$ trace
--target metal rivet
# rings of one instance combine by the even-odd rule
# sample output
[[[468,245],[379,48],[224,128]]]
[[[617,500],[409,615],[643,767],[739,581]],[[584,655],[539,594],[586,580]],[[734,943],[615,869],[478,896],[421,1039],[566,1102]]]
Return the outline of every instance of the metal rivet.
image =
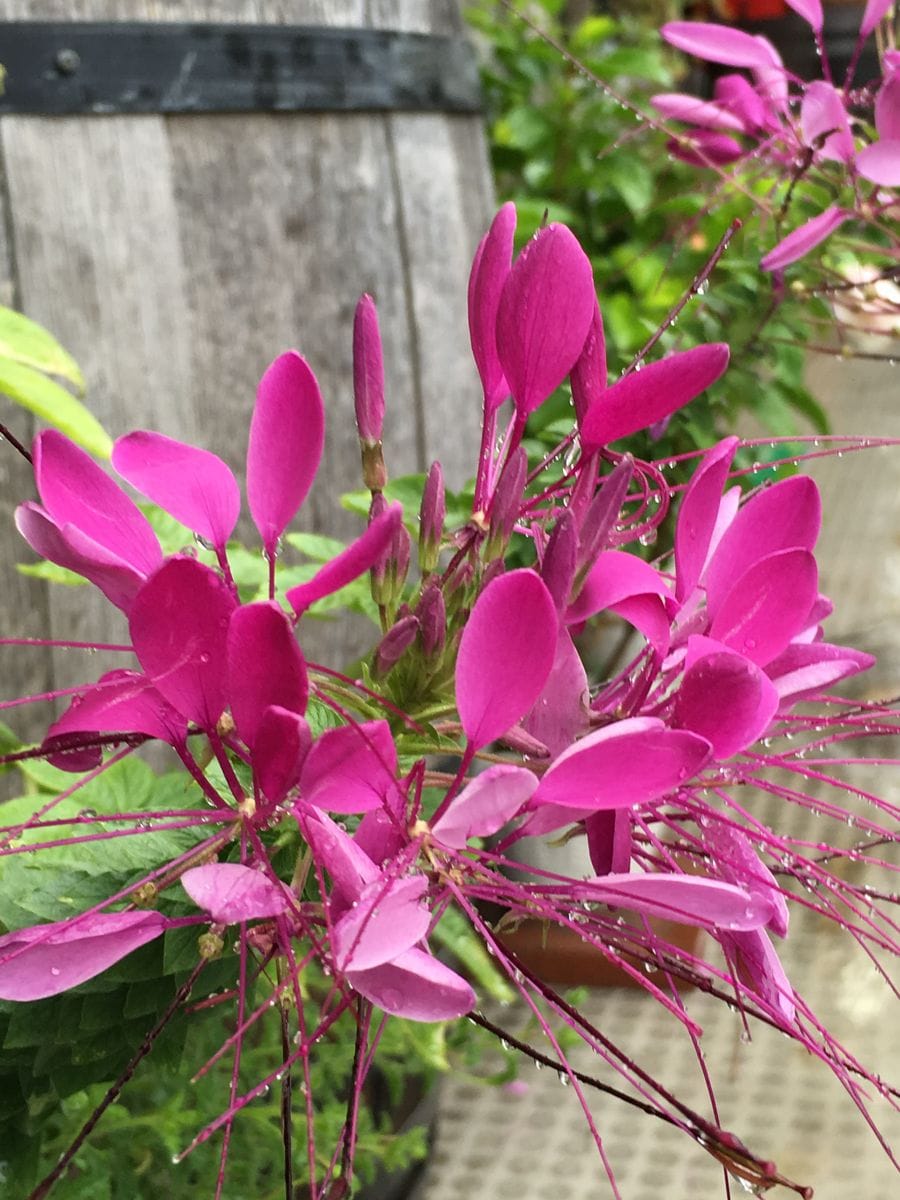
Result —
[[[76,50],[69,48],[65,48],[58,51],[54,61],[57,72],[62,75],[71,75],[76,73],[81,64],[80,56]]]

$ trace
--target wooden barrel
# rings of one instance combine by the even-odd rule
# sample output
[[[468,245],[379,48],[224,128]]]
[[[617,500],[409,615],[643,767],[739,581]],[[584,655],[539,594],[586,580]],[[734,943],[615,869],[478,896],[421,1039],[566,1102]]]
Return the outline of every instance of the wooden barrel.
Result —
[[[339,510],[337,497],[360,479],[352,414],[350,331],[355,301],[364,290],[377,297],[384,341],[388,402],[386,452],[393,475],[422,469],[440,456],[452,487],[473,473],[480,397],[467,344],[465,293],[469,261],[490,213],[492,197],[482,123],[471,103],[471,81],[455,90],[446,64],[465,61],[464,28],[454,0],[0,0],[0,22],[64,22],[48,75],[69,96],[85,63],[68,42],[90,22],[182,22],[181,36],[224,45],[236,72],[218,83],[227,98],[268,25],[268,57],[251,98],[204,112],[203,89],[191,91],[195,60],[183,55],[180,81],[163,88],[164,104],[151,101],[155,80],[139,82],[119,99],[60,116],[16,109],[22,79],[9,70],[0,123],[3,186],[0,195],[0,298],[50,328],[80,362],[88,382],[88,403],[114,437],[134,427],[154,428],[210,448],[241,470],[255,384],[267,363],[284,348],[297,347],[307,356],[320,380],[329,418],[324,463],[303,515],[305,524],[341,537],[360,525]],[[5,628],[34,635],[87,638],[116,635],[108,605],[88,589],[50,588],[10,576],[12,563],[28,556],[11,523],[11,507],[34,494],[26,465],[6,451],[0,455]],[[6,650],[4,695],[69,686],[95,676],[98,663],[67,653],[12,655]],[[325,90],[296,104],[293,83],[322,58],[316,51],[297,52],[285,86],[272,28],[294,48],[319,30],[350,66],[336,101],[327,67],[316,75]],[[354,647],[346,628],[321,625],[305,634],[305,645],[334,662]],[[411,88],[408,67],[423,58],[438,63],[443,79]],[[403,76],[381,94],[359,84],[377,78],[380,63]],[[24,28],[0,24],[0,61]],[[28,418],[5,409],[16,434],[29,439]],[[107,58],[112,73],[124,60],[113,39]],[[364,30],[361,50],[345,44],[350,29]],[[124,24],[109,36],[142,32]]]

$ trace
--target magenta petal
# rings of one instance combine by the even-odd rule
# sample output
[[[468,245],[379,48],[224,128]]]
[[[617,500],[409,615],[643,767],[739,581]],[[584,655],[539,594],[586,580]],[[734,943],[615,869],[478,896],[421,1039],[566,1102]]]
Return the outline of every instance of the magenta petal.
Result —
[[[364,533],[333,559],[327,563],[307,582],[298,585],[286,592],[286,599],[299,618],[315,601],[336,592],[373,567],[385,552],[392,541],[402,520],[402,504],[394,503],[373,520]]]
[[[29,502],[21,505],[15,510],[15,522],[18,530],[32,548],[40,557],[81,575],[95,585],[110,602],[124,611],[128,611],[145,577],[132,566],[85,535],[72,525],[58,526],[52,518],[37,505]]]
[[[882,187],[900,187],[900,137],[888,140],[881,140],[861,150],[857,156],[856,163],[859,174],[870,181]]]
[[[715,130],[729,130],[744,131],[744,122],[741,117],[717,102],[703,101],[692,95],[677,93],[660,93],[651,97],[651,102],[664,118],[683,122],[704,128]]]
[[[786,550],[772,554],[756,563],[737,579],[716,610],[709,632],[710,636],[761,666],[765,665],[784,650],[793,637],[804,628],[817,593],[817,570],[814,556],[806,550]]]
[[[727,166],[741,159],[745,153],[744,147],[731,134],[699,128],[694,128],[670,139],[667,143],[668,152],[679,160],[701,168]]]
[[[720,377],[728,365],[729,349],[726,344],[707,344],[670,355],[626,376],[611,387],[599,398],[586,416],[582,425],[582,443],[586,450],[596,449],[636,432],[668,416],[692,400]]]
[[[661,27],[662,37],[677,49],[708,61],[730,66],[751,68],[778,65],[778,58],[767,40],[736,29],[712,23],[675,21]]]
[[[576,238],[565,225],[552,224],[540,230],[519,255],[503,287],[497,315],[497,351],[519,415],[524,417],[535,409],[562,383],[580,357],[593,317],[596,301],[591,264]]]
[[[590,862],[599,876],[614,873],[627,873],[630,865],[633,839],[631,813],[626,809],[595,812],[586,818],[585,826]]]
[[[888,75],[879,91],[875,101],[875,123],[879,138],[883,141],[895,141],[900,140],[900,69]]]
[[[532,772],[511,764],[495,764],[478,775],[454,798],[445,814],[432,826],[432,833],[437,841],[453,849],[463,849],[471,837],[486,837],[495,833],[517,814],[536,789],[538,780]]]
[[[468,283],[468,317],[471,346],[477,369],[482,382],[486,413],[492,412],[506,399],[509,390],[498,355],[496,338],[497,312],[503,287],[510,273],[514,235],[517,217],[514,203],[508,202],[501,207],[476,252]]]
[[[170,923],[160,913],[153,911],[97,913],[78,918],[18,930],[0,937],[0,1000],[31,1001],[59,994],[96,976],[136,949],[162,934]]]
[[[679,922],[738,931],[750,930],[765,925],[772,915],[772,900],[767,896],[751,892],[722,881],[690,875],[626,874],[605,876],[576,885],[573,889],[579,896]]]
[[[58,526],[73,525],[85,535],[141,574],[148,574],[159,566],[162,556],[158,540],[147,520],[130,498],[113,482],[88,454],[56,430],[45,430],[34,439],[33,449],[35,478],[44,507]]]
[[[745,130],[752,133],[767,129],[773,126],[778,127],[778,120],[755,89],[743,76],[733,74],[722,76],[715,81],[714,96],[719,105],[740,119]]]
[[[386,721],[376,720],[353,726],[343,726],[325,731],[313,744],[304,762],[301,774],[301,792],[304,800],[318,808],[338,813],[358,813],[381,807],[396,789],[397,755],[393,737]]]
[[[580,355],[571,371],[570,383],[577,421],[580,426],[589,410],[605,391],[607,387],[607,365],[604,328],[600,307],[595,297],[593,315],[590,327]]]
[[[186,722],[166,701],[143,674],[127,670],[116,670],[103,675],[98,683],[73,700],[66,712],[49,728],[47,738],[75,732],[118,733],[141,733],[174,744],[182,743],[186,734]]]
[[[472,1010],[476,1004],[475,992],[463,978],[425,951],[413,948],[400,955],[393,961],[367,971],[350,971],[347,977],[354,989],[389,1014],[417,1021],[442,1021],[457,1018]]]
[[[553,756],[561,752],[586,730],[588,723],[589,684],[584,666],[568,631],[563,628],[559,632],[553,664],[548,679],[523,723],[525,730],[547,748]]]
[[[129,624],[133,645],[141,665],[155,687],[178,711],[208,730],[214,728],[227,703],[226,638],[230,619],[236,603],[230,590],[216,572],[192,558],[179,556],[168,560],[144,585],[131,608]]]
[[[320,462],[324,441],[324,407],[315,376],[303,357],[295,351],[288,351],[274,360],[261,378],[250,429],[247,459],[247,491],[249,507],[267,554],[273,554],[279,539],[303,502],[311,486]]]
[[[429,886],[424,876],[392,880],[380,877],[367,886],[352,907],[333,928],[333,947],[335,962],[342,972],[367,970],[393,960],[425,937],[431,922],[431,912],[421,901]]]
[[[822,642],[792,643],[776,658],[767,664],[766,673],[772,681],[781,702],[782,707],[815,697],[843,679],[869,669],[877,663],[874,656],[848,647]]]
[[[711,611],[715,612],[727,592],[741,574],[754,563],[777,551],[799,548],[811,551],[815,545],[821,525],[821,502],[817,484],[807,476],[794,476],[756,494],[739,511],[722,536],[712,555],[704,578]]]
[[[892,7],[894,0],[867,0],[860,27],[859,35],[861,39],[867,38]]]
[[[814,147],[817,140],[826,135],[818,151],[821,156],[827,159],[849,163],[854,157],[855,147],[843,94],[832,85],[823,81],[816,81],[808,85],[803,97],[800,113],[800,128],[804,143],[809,147]]]
[[[676,727],[688,729],[707,739],[712,744],[714,757],[718,760],[725,760],[754,743],[768,727],[778,708],[778,695],[773,685],[758,667],[740,654],[726,651],[706,655],[698,660],[686,671],[676,696],[673,723]]]
[[[355,411],[360,440],[375,445],[382,440],[385,408],[383,354],[376,306],[371,296],[365,293],[357,303],[353,328],[353,374]]]
[[[567,624],[576,624],[630,597],[646,595],[668,600],[670,596],[668,587],[654,567],[630,553],[619,551],[607,551],[598,555],[577,598],[569,607],[566,613]]]
[[[678,514],[674,543],[676,570],[676,596],[682,601],[690,594],[700,578],[706,561],[718,514],[722,489],[727,478],[739,439],[732,437],[724,440],[707,452],[686,490]]]
[[[788,6],[800,15],[812,28],[817,33],[821,33],[824,22],[824,15],[821,0],[785,0]]]
[[[309,688],[305,660],[288,617],[278,605],[269,600],[237,607],[231,614],[227,637],[228,693],[231,711],[239,735],[252,750],[264,711],[273,705],[300,715],[306,711]]]
[[[794,993],[778,956],[767,933],[761,928],[744,932],[735,932],[722,939],[723,946],[734,955],[739,975],[764,1005],[787,1022],[793,1022],[795,1015]]]
[[[716,866],[726,879],[753,892],[759,892],[771,901],[774,910],[767,926],[780,936],[786,936],[789,928],[789,911],[786,899],[774,876],[757,855],[746,836],[733,827],[714,821],[709,823],[704,832],[704,838]]]
[[[298,806],[297,817],[304,836],[309,844],[318,865],[330,874],[335,890],[331,899],[331,908],[335,908],[335,899],[348,906],[357,899],[366,887],[381,876],[379,869],[371,859],[342,828],[323,812]]]
[[[209,913],[214,923],[226,925],[259,918],[274,916],[284,912],[291,902],[290,892],[282,883],[276,882],[263,873],[240,864],[224,863],[213,863],[187,870],[181,877],[180,883],[194,902]]]
[[[591,811],[626,807],[655,800],[672,791],[699,771],[710,756],[710,742],[689,732],[669,729],[657,718],[638,717],[625,719],[586,736],[559,756],[544,775],[530,802],[532,808],[545,804]]]
[[[531,569],[519,569],[493,579],[477,599],[462,634],[456,666],[457,706],[464,731],[471,747],[478,749],[501,736],[530,710],[545,684],[552,668],[557,644],[558,622],[553,600],[540,577]]]
[[[830,206],[821,213],[802,224],[783,239],[759,261],[762,269],[773,271],[780,270],[803,257],[811,250],[825,240],[850,217],[851,213],[837,206]],[[861,154],[857,160],[858,167]]]
[[[273,804],[280,803],[291,788],[298,783],[302,764],[312,742],[308,725],[304,718],[296,713],[273,705],[264,711],[256,729],[252,760],[256,781],[264,796]]]
[[[217,456],[208,451],[185,444],[158,433],[138,431],[117,440],[112,450],[112,463],[119,474],[136,489],[194,532],[217,547],[224,547],[237,522],[240,509],[240,490],[230,468]]]

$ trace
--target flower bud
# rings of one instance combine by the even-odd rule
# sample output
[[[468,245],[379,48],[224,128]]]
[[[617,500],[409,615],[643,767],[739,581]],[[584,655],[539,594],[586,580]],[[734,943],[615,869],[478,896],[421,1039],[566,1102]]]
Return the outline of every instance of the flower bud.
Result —
[[[605,479],[587,510],[580,532],[580,549],[578,557],[579,577],[576,587],[580,585],[599,553],[606,547],[611,533],[618,519],[634,470],[634,461],[630,455],[625,455]]]
[[[508,542],[520,513],[527,474],[527,455],[522,447],[518,447],[505,465],[491,501],[489,521],[489,533],[485,558],[492,559],[503,553]]]
[[[419,632],[420,622],[416,615],[407,614],[395,623],[382,639],[375,651],[374,668],[377,677],[382,678],[388,674],[415,640]]]
[[[433,659],[439,656],[444,648],[446,636],[446,610],[442,591],[436,584],[430,584],[424,589],[417,608],[417,614],[421,631],[422,648],[427,659]]]
[[[575,572],[578,546],[578,537],[575,519],[571,512],[565,510],[557,520],[548,541],[541,566],[541,576],[554,602],[557,612],[562,612],[567,604]]]
[[[426,479],[420,510],[419,527],[419,563],[423,575],[429,574],[435,570],[438,564],[441,540],[446,512],[445,493],[442,470],[440,462],[433,462]]]
[[[371,297],[366,294],[359,299],[354,319],[353,344],[353,374],[355,411],[360,441],[364,483],[369,490],[377,493],[382,491],[388,479],[383,457],[382,442],[384,411],[384,374],[381,342],[376,308]]]

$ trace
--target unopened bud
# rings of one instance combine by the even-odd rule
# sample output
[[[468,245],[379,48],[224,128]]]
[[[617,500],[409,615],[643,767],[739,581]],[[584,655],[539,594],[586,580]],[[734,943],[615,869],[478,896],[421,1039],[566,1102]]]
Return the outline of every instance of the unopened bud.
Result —
[[[446,513],[445,492],[441,464],[434,461],[429,471],[425,484],[420,510],[419,533],[419,562],[422,573],[426,575],[434,571],[438,564],[441,541]]]
[[[199,936],[198,941],[198,950],[201,958],[208,961],[218,958],[222,953],[224,946],[224,940],[220,935],[212,931],[209,931]]]
[[[506,463],[491,502],[489,521],[489,532],[486,555],[489,560],[503,553],[509,540],[520,513],[527,474],[527,455],[522,447],[518,447]]]
[[[436,584],[430,584],[423,592],[417,608],[417,614],[420,626],[423,651],[427,659],[434,659],[443,652],[446,636],[446,609],[442,591]]]
[[[575,518],[570,511],[564,511],[557,520],[548,541],[541,566],[541,576],[555,604],[557,611],[561,613],[566,607],[575,573],[578,544],[578,537]]]
[[[630,455],[625,455],[604,481],[589,507],[583,521],[580,533],[579,568],[576,584],[577,590],[592,566],[598,554],[605,548],[620,514],[634,470],[634,461]]]
[[[372,445],[382,442],[385,405],[384,400],[384,373],[381,341],[376,308],[371,296],[364,294],[360,299],[356,308],[353,331],[353,377],[356,420],[361,442]]]
[[[415,640],[419,632],[420,623],[416,615],[406,615],[396,622],[384,636],[376,649],[374,662],[375,672],[378,677],[385,677],[396,664]]]

